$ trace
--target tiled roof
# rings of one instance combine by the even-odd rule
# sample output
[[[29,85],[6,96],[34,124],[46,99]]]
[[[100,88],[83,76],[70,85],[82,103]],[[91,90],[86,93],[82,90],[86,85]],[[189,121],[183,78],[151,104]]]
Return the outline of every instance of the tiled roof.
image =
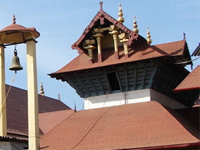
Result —
[[[97,62],[97,58],[95,59],[93,64],[89,62],[88,56],[84,53],[81,54],[65,66],[56,72],[55,72],[49,75],[53,77],[57,74],[68,72],[81,70],[94,68],[108,66],[108,65],[112,65],[124,63],[133,62],[161,57],[168,56],[184,56],[187,50],[187,45],[185,40],[181,40],[181,41],[174,42],[150,46],[145,44],[132,46],[131,50],[129,50],[129,58],[125,58],[123,53],[124,53],[122,49],[119,48],[119,54],[120,58],[119,60],[115,60],[114,49],[108,49],[107,48],[106,53],[102,52],[103,62],[99,63]]]
[[[199,144],[199,132],[193,128],[194,127],[190,124],[183,118],[179,115],[173,116],[171,112],[160,104],[154,101],[147,102],[117,106],[95,109],[78,111],[63,121],[40,139],[40,147],[46,150],[64,149],[67,150],[100,150],[123,149],[140,148],[142,149],[163,146],[182,145]]]
[[[28,115],[27,96],[27,91],[25,90],[14,87],[12,87],[6,101],[7,113],[7,123],[8,133],[11,134],[15,134],[27,136],[28,130]],[[70,109],[70,108],[60,101],[55,99],[44,96],[38,95],[39,107],[39,113],[50,112],[54,111]],[[9,86],[7,84],[6,86],[6,90],[8,90]]]
[[[190,90],[196,89],[200,89],[200,65],[198,65],[183,81],[173,90],[175,91]]]
[[[44,113],[40,113],[39,116],[39,126],[43,133],[46,134],[48,132],[58,124],[62,121],[68,117],[75,112],[73,111],[75,110],[62,110],[60,111],[56,111]]]

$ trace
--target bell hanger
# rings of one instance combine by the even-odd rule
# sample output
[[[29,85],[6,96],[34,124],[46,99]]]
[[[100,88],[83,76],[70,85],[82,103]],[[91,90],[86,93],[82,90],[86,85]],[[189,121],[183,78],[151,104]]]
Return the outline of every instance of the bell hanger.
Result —
[[[9,70],[17,72],[18,70],[22,70],[24,68],[20,65],[20,61],[18,56],[17,55],[17,51],[16,46],[15,44],[14,55],[12,59],[12,64],[9,69]]]

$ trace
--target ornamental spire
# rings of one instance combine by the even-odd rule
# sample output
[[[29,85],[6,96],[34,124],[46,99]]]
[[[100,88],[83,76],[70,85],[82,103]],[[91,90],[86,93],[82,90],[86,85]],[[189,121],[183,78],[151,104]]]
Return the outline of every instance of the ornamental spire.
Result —
[[[147,27],[147,37],[146,35],[147,39],[147,43],[150,44],[152,43],[151,37],[149,29],[149,27]]]
[[[100,10],[103,10],[103,4],[102,6],[103,2],[101,2],[103,1],[99,2],[100,6]]]
[[[14,14],[13,17],[13,24],[16,24],[16,19]]]
[[[43,83],[41,82],[40,89],[40,93],[43,97],[44,96],[44,92]]]
[[[119,10],[118,17],[119,15],[118,22],[123,23],[124,21],[123,15],[122,11],[121,4],[119,4]]]
[[[133,28],[134,26],[133,32],[138,33],[139,33],[139,30],[137,29],[138,25],[137,26],[136,16],[134,16]]]

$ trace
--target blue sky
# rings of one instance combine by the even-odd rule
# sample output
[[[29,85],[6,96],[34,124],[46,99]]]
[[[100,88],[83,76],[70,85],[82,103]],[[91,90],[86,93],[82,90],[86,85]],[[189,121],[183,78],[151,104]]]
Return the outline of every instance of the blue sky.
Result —
[[[57,99],[59,93],[62,101],[63,102],[74,109],[74,103],[76,103],[78,111],[83,108],[83,101],[69,85],[65,82],[50,78],[47,74],[51,73],[56,71],[68,63],[78,55],[77,51],[71,49],[71,45],[80,37],[84,30],[99,10],[100,9],[99,0],[89,0],[85,1],[77,0],[44,0],[40,1],[34,0],[22,0],[18,1],[12,0],[1,0],[0,19],[0,30],[12,23],[12,18],[14,13],[16,17],[16,23],[28,27],[35,27],[41,34],[37,40],[38,42],[36,46],[37,56],[38,93],[40,89],[40,82],[43,82],[45,94],[45,96],[51,97]],[[200,0],[120,0],[107,0],[103,2],[103,10],[116,19],[118,18],[119,3],[121,3],[125,20],[124,25],[130,29],[133,29],[133,17],[135,14],[140,35],[146,38],[147,26],[149,26],[152,39],[152,45],[176,41],[183,39],[183,31],[186,35],[186,40],[191,54],[200,42]],[[24,70],[18,72],[13,86],[15,86],[23,89],[27,89],[26,66],[26,44],[17,45],[18,54],[22,67],[23,65]],[[6,84],[10,84],[15,73],[8,70],[10,66],[13,55],[14,46],[10,46],[5,49],[6,79]],[[194,61],[194,67],[200,64],[200,60]],[[190,66],[186,68],[190,69]]]

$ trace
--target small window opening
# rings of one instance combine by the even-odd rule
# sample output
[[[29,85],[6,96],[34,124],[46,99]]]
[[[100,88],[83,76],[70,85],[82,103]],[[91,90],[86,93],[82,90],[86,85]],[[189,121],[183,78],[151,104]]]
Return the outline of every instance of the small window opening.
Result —
[[[112,73],[107,73],[108,79],[110,84],[111,90],[111,91],[120,90],[120,88],[118,80],[115,72],[110,72]]]

